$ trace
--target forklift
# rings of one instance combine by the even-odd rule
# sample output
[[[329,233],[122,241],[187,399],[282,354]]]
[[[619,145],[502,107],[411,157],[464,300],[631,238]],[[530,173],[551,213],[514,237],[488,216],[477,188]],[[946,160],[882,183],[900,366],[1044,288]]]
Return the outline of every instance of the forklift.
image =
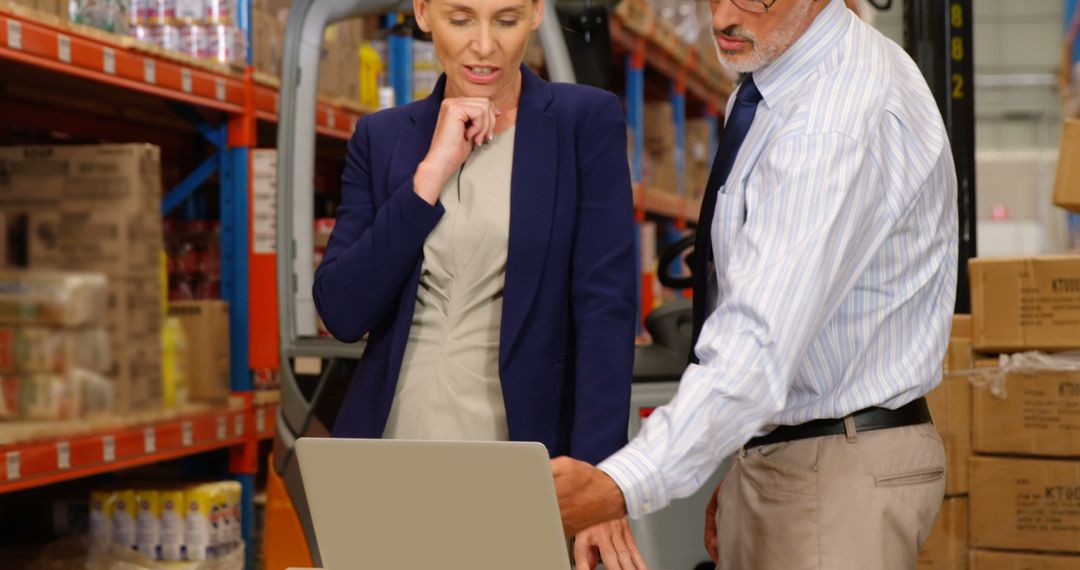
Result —
[[[321,562],[293,445],[299,437],[327,437],[363,349],[363,343],[347,344],[316,336],[316,313],[313,298],[313,237],[310,228],[314,218],[315,110],[319,54],[326,26],[356,16],[411,10],[411,3],[398,0],[294,0],[287,21],[283,54],[278,134],[277,243],[277,270],[282,396],[268,478],[264,554],[265,568],[318,567]],[[975,256],[974,139],[973,72],[971,53],[972,0],[905,0],[905,43],[935,92],[952,141],[959,181],[961,275],[956,312],[968,312],[966,259]],[[650,312],[644,323],[654,342],[635,348],[629,434],[633,438],[650,412],[673,397],[691,349],[691,313],[689,300],[678,299]],[[703,547],[705,505],[727,469],[725,464],[691,497],[674,501],[670,507],[631,523],[633,531],[648,567],[659,570],[701,570],[713,567]],[[575,82],[575,62],[572,58],[558,18],[545,18],[540,30],[549,80],[557,82]],[[670,268],[693,247],[693,234],[674,243],[660,256],[660,282],[674,289],[689,288],[691,278],[670,274]],[[891,0],[873,6],[889,10]]]

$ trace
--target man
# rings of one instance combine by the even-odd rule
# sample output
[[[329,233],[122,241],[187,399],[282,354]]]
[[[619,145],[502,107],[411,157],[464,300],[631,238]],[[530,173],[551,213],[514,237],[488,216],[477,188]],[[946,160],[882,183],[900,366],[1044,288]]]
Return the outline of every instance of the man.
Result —
[[[693,493],[727,456],[735,458],[707,513],[706,546],[721,570],[915,569],[917,551],[931,529],[943,495],[945,454],[922,396],[938,384],[956,293],[957,227],[955,171],[942,119],[924,79],[907,54],[847,10],[843,0],[712,0],[713,24],[722,62],[746,75],[729,102],[725,130],[702,205],[695,257],[695,361],[685,370],[676,398],[653,414],[634,441],[595,468],[563,457],[552,462],[565,528],[571,532],[625,513],[637,518]]]

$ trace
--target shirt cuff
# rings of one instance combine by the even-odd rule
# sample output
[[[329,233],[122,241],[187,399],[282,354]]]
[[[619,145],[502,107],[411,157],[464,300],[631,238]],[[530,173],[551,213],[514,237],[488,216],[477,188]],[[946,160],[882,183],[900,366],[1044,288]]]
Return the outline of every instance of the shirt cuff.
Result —
[[[622,490],[628,515],[633,519],[637,519],[667,506],[670,501],[662,478],[658,469],[648,457],[631,447],[625,447],[598,465],[598,468],[610,476]]]

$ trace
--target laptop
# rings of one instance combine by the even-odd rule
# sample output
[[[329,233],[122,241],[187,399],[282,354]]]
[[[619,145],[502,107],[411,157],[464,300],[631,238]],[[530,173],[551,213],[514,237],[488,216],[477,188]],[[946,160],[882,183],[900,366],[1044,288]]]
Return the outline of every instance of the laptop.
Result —
[[[299,438],[296,450],[324,570],[415,570],[433,568],[452,570],[567,570],[570,564],[546,448],[538,443],[514,442],[452,442],[314,438]]]

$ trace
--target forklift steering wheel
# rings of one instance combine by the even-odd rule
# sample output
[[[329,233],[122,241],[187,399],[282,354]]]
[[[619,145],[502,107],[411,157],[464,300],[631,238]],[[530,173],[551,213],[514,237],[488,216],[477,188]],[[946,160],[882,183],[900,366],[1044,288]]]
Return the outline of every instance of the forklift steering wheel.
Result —
[[[695,234],[691,233],[670,245],[661,253],[658,264],[658,279],[663,286],[678,290],[690,288],[693,286],[692,269],[690,274],[684,275],[672,275],[671,270],[674,263],[681,258],[685,259],[687,267],[693,268],[693,252],[686,253],[687,250],[691,250],[695,243]]]

